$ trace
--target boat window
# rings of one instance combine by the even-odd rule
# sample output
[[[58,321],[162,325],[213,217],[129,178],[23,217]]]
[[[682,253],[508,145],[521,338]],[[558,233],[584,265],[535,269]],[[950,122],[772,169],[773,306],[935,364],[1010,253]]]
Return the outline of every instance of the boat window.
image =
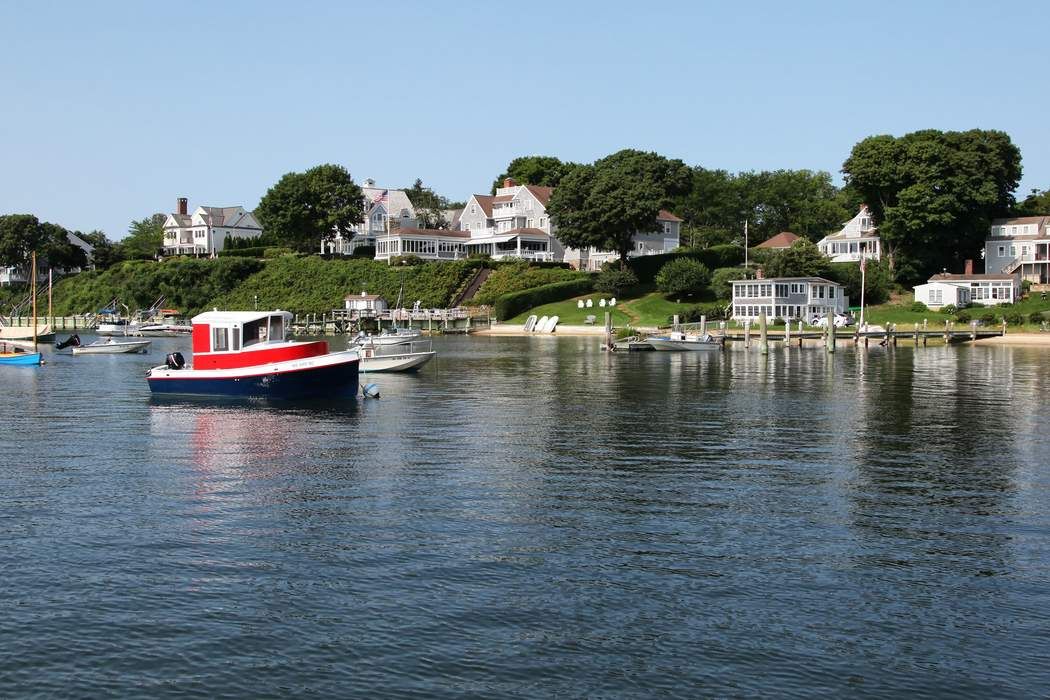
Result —
[[[265,317],[260,319],[243,324],[243,345],[246,347],[267,341],[267,325],[268,319]]]
[[[241,346],[241,327],[234,327],[232,330],[232,337],[231,350],[236,352],[240,350]]]
[[[228,328],[212,328],[212,352],[228,350]]]
[[[275,315],[270,317],[270,338],[280,341],[284,339],[284,317]]]

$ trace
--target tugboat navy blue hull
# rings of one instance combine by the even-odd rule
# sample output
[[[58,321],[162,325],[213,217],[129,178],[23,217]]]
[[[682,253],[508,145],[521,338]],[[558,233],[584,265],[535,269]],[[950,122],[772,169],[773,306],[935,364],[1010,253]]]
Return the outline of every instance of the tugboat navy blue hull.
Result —
[[[205,378],[180,377],[147,379],[152,393],[156,394],[281,400],[349,396],[355,396],[358,390],[358,369],[359,361],[355,361],[304,370],[220,378],[209,377]]]

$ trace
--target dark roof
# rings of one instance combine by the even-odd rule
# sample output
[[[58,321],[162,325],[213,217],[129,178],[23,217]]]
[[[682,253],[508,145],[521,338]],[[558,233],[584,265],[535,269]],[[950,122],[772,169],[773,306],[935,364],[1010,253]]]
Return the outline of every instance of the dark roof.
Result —
[[[546,207],[553,191],[552,187],[532,185],[524,185],[530,191],[544,207]]]
[[[488,217],[492,217],[492,205],[494,197],[490,195],[484,195],[476,194],[473,196],[483,211]]]
[[[541,229],[525,227],[519,227],[498,235],[520,234],[518,235],[533,235],[547,237],[551,235]]]
[[[1038,216],[1034,216],[1014,218],[1006,218],[994,219],[991,224],[992,226],[1011,225],[1036,224],[1043,224],[1050,216],[1050,215],[1042,215]]]
[[[758,248],[788,248],[801,237],[791,232],[785,231],[775,235],[766,241],[757,245]]]

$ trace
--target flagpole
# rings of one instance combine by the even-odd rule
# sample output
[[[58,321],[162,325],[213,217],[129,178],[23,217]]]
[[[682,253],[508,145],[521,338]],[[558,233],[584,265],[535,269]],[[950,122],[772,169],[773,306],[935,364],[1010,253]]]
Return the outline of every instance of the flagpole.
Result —
[[[745,243],[744,250],[745,256],[744,264],[745,270],[745,274],[748,270],[748,221],[749,220],[745,219],[744,233]]]
[[[865,294],[866,262],[866,258],[862,257],[860,265],[862,276],[861,296],[859,329],[864,333],[864,321],[865,299]]]

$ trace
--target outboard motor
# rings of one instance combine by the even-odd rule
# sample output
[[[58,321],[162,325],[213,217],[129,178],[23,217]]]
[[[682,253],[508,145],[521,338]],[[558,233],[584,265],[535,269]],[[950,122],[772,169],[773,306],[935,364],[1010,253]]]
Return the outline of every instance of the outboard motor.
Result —
[[[179,370],[185,367],[185,359],[181,352],[174,352],[167,355],[166,360],[166,366],[171,369],[175,370]]]
[[[81,344],[79,336],[77,334],[73,334],[68,338],[64,341],[60,342],[55,345],[56,349],[64,349],[68,347],[80,347]]]

